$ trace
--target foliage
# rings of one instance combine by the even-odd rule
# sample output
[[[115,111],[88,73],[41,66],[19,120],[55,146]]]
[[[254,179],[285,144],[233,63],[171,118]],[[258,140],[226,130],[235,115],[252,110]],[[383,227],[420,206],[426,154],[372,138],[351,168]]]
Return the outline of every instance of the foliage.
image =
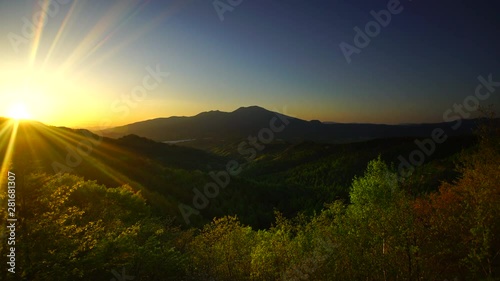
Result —
[[[109,280],[113,277],[112,270],[121,271],[122,267],[138,276],[137,280],[176,280],[182,271],[185,260],[182,254],[174,248],[175,238],[179,230],[159,219],[151,217],[149,208],[142,197],[126,186],[111,189],[72,175],[58,175],[54,176],[34,175],[27,179],[22,192],[18,191],[19,215],[22,219],[16,229],[18,245],[16,249],[18,269],[17,276],[30,280]],[[4,278],[13,278],[8,275]]]
[[[402,180],[387,162],[401,149],[386,148],[383,143],[372,142],[380,152],[378,157],[364,151],[364,144],[332,147],[308,143],[284,148],[280,144],[249,166],[241,176],[232,178],[230,186],[209,204],[205,216],[215,216],[201,228],[181,229],[168,216],[176,199],[190,200],[191,185],[201,186],[210,180],[203,171],[177,167],[162,164],[149,158],[141,159],[131,154],[126,154],[152,170],[124,173],[117,181],[133,179],[130,184],[113,188],[69,174],[52,175],[39,173],[37,169],[26,169],[18,179],[16,206],[18,214],[16,256],[17,272],[15,276],[2,271],[0,280],[111,280],[124,271],[135,280],[396,280],[500,280],[500,126],[496,123],[480,128],[477,145],[457,155],[436,158],[417,169],[414,176]],[[455,180],[439,183],[438,189],[433,191],[428,185],[441,179],[439,172],[431,172],[435,166],[451,175],[456,174]],[[157,146],[138,138],[128,138],[128,145],[139,150]],[[6,265],[6,243],[2,243],[0,262]],[[456,172],[451,173],[447,167],[453,159],[458,159]],[[119,160],[113,159],[116,170],[128,171]],[[0,209],[0,216],[5,219],[6,209]],[[0,198],[4,203],[6,195],[3,189]],[[151,173],[158,173],[146,181]]]

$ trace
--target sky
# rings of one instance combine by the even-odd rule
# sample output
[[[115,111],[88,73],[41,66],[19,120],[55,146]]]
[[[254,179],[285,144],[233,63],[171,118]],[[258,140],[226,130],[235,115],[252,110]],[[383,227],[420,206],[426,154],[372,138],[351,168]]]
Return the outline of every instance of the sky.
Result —
[[[442,122],[444,112],[475,93],[480,75],[486,78],[491,74],[493,81],[500,81],[500,2],[491,0],[477,1],[402,1],[320,0],[314,1],[276,0],[106,0],[0,0],[0,116],[8,116],[20,109],[30,118],[52,125],[75,127],[115,126],[158,117],[190,116],[209,110],[232,111],[242,106],[256,105],[307,120],[396,124],[403,123]],[[356,44],[356,27],[363,31],[370,22],[373,29],[368,44]],[[480,104],[486,106],[492,104],[498,108],[500,88]],[[391,15],[390,20],[375,24],[372,12]],[[345,56],[340,44],[347,44],[357,51]]]

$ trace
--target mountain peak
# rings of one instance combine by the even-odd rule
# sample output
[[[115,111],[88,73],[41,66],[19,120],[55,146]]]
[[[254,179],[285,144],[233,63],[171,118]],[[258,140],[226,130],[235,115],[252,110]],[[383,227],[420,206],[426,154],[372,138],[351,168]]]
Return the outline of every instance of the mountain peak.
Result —
[[[255,106],[241,107],[234,111],[234,113],[239,112],[268,112],[270,111],[266,109],[258,106],[253,105]]]

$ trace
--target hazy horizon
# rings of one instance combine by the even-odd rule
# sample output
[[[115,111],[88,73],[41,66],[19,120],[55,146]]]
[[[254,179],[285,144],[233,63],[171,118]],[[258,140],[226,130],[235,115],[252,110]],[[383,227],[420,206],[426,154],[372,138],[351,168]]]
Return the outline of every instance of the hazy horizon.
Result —
[[[305,120],[348,123],[381,123],[388,124],[441,122],[445,111],[474,93],[480,76],[487,77],[491,74],[493,81],[499,81],[500,40],[493,35],[497,32],[498,18],[494,8],[499,4],[494,1],[475,3],[433,3],[432,10],[424,3],[405,1],[344,2],[311,4],[301,1],[246,1],[222,11],[213,3],[197,3],[190,1],[28,1],[0,1],[0,33],[5,35],[0,45],[0,98],[0,116],[8,116],[13,107],[21,105],[31,118],[49,124],[74,127],[100,126],[102,120],[112,120],[114,126],[160,117],[189,116],[211,110],[231,111],[245,105],[258,105],[268,109],[287,107],[289,114]],[[377,34],[359,35],[357,31],[371,25]],[[499,95],[493,95],[481,105],[498,104]],[[348,45],[353,53],[346,56],[344,48]],[[388,6],[392,5],[390,19],[386,19]],[[364,35],[370,40],[362,43]]]
[[[385,125],[410,125],[429,124],[446,123],[446,121],[440,120],[433,122],[413,122],[391,123],[362,122],[340,122],[329,120],[308,119],[304,119],[297,116],[287,114],[279,110],[273,110],[256,105],[252,105],[250,106],[242,106],[229,111],[225,111],[216,109],[209,110],[201,112],[191,115],[183,115],[161,116],[133,121],[121,124],[114,124],[107,126],[97,124],[89,125],[74,125],[70,126],[57,124],[53,124],[44,122],[31,118],[27,118],[26,121],[31,121],[40,122],[44,124],[49,126],[62,127],[66,127],[74,129],[79,129],[100,130],[107,129],[124,126],[132,124],[144,122],[157,119],[180,118],[187,118],[194,117],[198,115],[203,113],[214,112],[231,113],[241,108],[259,107],[272,112],[276,112],[291,117],[306,121],[319,121],[325,124],[362,124]],[[482,118],[481,114],[476,114],[478,115],[472,118],[463,118],[463,120],[470,120],[478,118]],[[0,116],[0,118],[5,118],[9,119],[9,117],[4,116]]]

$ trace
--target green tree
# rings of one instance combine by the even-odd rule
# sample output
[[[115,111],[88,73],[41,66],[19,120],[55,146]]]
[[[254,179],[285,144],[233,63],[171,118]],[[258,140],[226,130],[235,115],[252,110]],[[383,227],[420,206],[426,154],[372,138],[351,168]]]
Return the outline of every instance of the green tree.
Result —
[[[346,211],[346,215],[342,218],[338,231],[339,248],[345,260],[343,266],[342,279],[353,280],[393,280],[397,279],[412,280],[417,280],[417,248],[413,224],[414,220],[410,202],[406,195],[399,187],[397,175],[379,158],[369,162],[363,177],[356,177],[353,181],[350,194],[351,202]]]
[[[36,175],[27,180],[20,197],[20,215],[23,223],[17,232],[19,244],[17,251],[18,272],[8,277],[14,280],[20,278],[31,280],[110,280],[113,276],[112,271],[124,268],[138,277],[133,280],[179,280],[184,273],[184,258],[175,248],[175,241],[178,230],[151,216],[150,211],[143,198],[129,187],[108,188],[72,175],[58,175],[54,176]]]
[[[227,216],[219,219],[214,219],[212,223],[206,225],[198,236],[197,235],[188,246],[190,261],[189,272],[195,280],[250,280],[251,258],[251,253],[254,241],[254,233],[250,227],[242,225],[236,217]]]

